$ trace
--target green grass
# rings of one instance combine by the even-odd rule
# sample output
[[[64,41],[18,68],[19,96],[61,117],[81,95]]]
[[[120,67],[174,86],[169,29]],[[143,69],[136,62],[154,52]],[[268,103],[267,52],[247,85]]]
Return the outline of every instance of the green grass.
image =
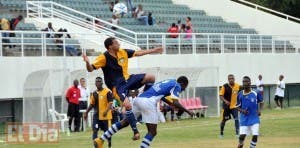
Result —
[[[238,141],[234,134],[234,125],[233,121],[228,121],[225,130],[225,136],[223,139],[219,139],[219,118],[204,118],[206,119],[185,120],[165,123],[158,125],[158,134],[152,144],[152,148],[231,148],[236,147]],[[263,148],[298,148],[300,144],[300,108],[288,108],[290,109],[278,110],[264,110],[261,119],[261,135],[258,140],[258,147]],[[58,144],[45,144],[23,145],[20,144],[16,145],[0,143],[0,147],[15,148],[47,148],[51,147],[66,148],[73,148],[92,147],[91,134],[91,130],[80,133],[71,133],[71,137],[63,134]],[[134,141],[130,140],[132,134],[129,128],[125,128],[113,137],[113,148],[138,148],[141,141]],[[146,132],[145,125],[140,125],[139,128],[143,136]],[[249,148],[250,138],[248,136],[244,147]]]

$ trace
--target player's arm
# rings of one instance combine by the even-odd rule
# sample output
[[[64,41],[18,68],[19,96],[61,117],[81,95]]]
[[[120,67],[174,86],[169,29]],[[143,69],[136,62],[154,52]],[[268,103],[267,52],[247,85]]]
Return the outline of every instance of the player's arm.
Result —
[[[106,109],[104,113],[103,114],[104,118],[106,116],[108,112],[112,109],[113,100],[113,96],[111,92],[108,92],[107,95],[108,104]]]
[[[237,97],[237,100],[236,109],[240,112],[244,114],[248,114],[248,111],[241,108],[242,104],[242,100],[241,93],[243,92],[240,92]]]
[[[161,47],[155,47],[157,48],[147,49],[138,50],[134,52],[134,56],[141,56],[154,53],[162,53],[163,52],[163,48]]]
[[[102,54],[97,57],[92,64],[90,62],[88,57],[84,54],[83,53],[83,57],[82,55],[84,61],[86,64],[86,68],[88,72],[91,72],[104,66],[105,66],[106,62],[106,59],[104,55]]]
[[[225,92],[225,88],[226,87],[222,86],[220,91],[219,94],[220,99],[225,103],[225,104],[230,105],[230,102],[225,99],[224,96]]]

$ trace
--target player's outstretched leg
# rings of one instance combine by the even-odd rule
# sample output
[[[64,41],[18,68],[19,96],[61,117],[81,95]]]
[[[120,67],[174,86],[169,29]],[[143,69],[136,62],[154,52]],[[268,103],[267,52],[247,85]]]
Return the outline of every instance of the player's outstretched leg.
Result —
[[[132,130],[134,133],[134,135],[132,139],[134,140],[138,140],[140,137],[140,135],[136,125],[137,122],[135,117],[131,109],[129,110],[130,109],[126,109],[126,117],[128,121],[130,126],[131,126]]]
[[[152,140],[153,140],[157,133],[157,124],[154,124],[146,123],[148,131],[148,132],[145,137],[144,137],[142,142],[140,146],[140,148],[149,148],[151,144]]]
[[[123,128],[128,126],[129,124],[127,120],[128,119],[123,119],[123,120],[114,124],[105,132],[104,133],[100,138],[96,138],[94,141],[94,144],[95,148],[102,148],[104,143],[104,141],[110,140],[108,139],[110,138],[120,130]]]

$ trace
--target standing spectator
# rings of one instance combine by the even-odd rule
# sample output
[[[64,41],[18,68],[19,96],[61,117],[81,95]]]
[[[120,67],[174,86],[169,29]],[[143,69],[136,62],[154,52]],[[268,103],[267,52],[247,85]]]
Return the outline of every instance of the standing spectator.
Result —
[[[48,25],[49,26],[41,31],[46,31],[49,33],[45,35],[47,36],[45,37],[50,38],[54,38],[55,36],[54,31],[55,33],[55,31],[52,26],[52,23],[50,22],[49,21]]]
[[[179,33],[178,28],[175,23],[172,23],[172,24],[168,30],[168,33],[171,33],[170,37],[173,38],[177,38],[178,36],[178,31]]]
[[[136,18],[144,24],[142,25],[149,25],[148,22],[148,16],[146,16],[144,10],[143,12],[143,8],[141,4],[140,5],[139,3],[138,8],[137,7],[134,14],[135,18]]]
[[[19,17],[13,18],[10,22],[10,28],[13,32],[15,30],[17,25],[18,25],[19,22],[23,20],[23,16],[21,15],[17,16]],[[9,37],[10,36],[11,37],[15,37],[15,33],[10,33]]]
[[[182,24],[181,25],[181,20],[178,20],[177,23],[178,31],[180,32]]]
[[[113,101],[113,95],[111,91],[107,88],[103,88],[103,80],[101,77],[97,77],[95,81],[95,84],[97,88],[97,90],[93,92],[93,93],[90,98],[90,104],[88,108],[86,114],[85,112],[84,118],[87,119],[87,116],[89,112],[93,107],[94,109],[93,122],[92,129],[93,127],[93,133],[92,138],[93,140],[97,138],[99,129],[103,130],[104,132],[108,130],[108,126],[109,128],[111,126],[112,114],[111,110]],[[108,147],[111,148],[111,138],[109,138],[108,141]]]
[[[3,18],[0,20],[1,30],[8,31],[10,30],[10,22],[5,18]],[[2,32],[2,38],[5,38],[1,41],[4,43],[9,44],[10,42],[9,38],[8,40],[9,34],[8,32]],[[6,45],[7,48],[9,46],[11,49],[11,45]]]
[[[119,19],[115,16],[117,15],[112,15],[112,19],[108,21],[114,25],[119,25]],[[117,27],[113,26],[110,28],[113,30],[117,30]]]
[[[113,12],[114,4],[115,6],[114,2],[110,2],[109,9],[112,13]]]
[[[186,19],[186,27],[188,27],[189,26],[192,30],[192,26],[191,19],[192,18],[188,17]]]
[[[68,103],[68,112],[67,114],[69,118],[69,130],[72,131],[71,128],[71,126],[74,118],[74,128],[75,132],[79,132],[80,124],[79,107],[79,98],[81,97],[80,90],[78,87],[78,81],[76,78],[73,82],[73,86],[69,88],[66,94],[66,99]]]
[[[263,107],[263,97],[260,95],[261,94],[251,90],[251,81],[249,77],[244,75],[243,80],[243,91],[239,92],[238,96],[237,107],[237,108],[240,112],[240,132],[238,148],[242,148],[244,144],[244,141],[246,137],[246,135],[252,134],[252,139],[250,144],[250,148],[255,148],[257,143],[259,133],[259,129],[260,121],[259,116],[261,115],[261,111]]]
[[[184,38],[187,39],[192,39],[192,30],[190,26],[186,26],[185,34],[186,32],[186,34]]]
[[[79,108],[80,112],[83,112],[81,113],[85,112],[88,106],[88,99],[90,95],[90,92],[86,85],[86,81],[85,78],[80,78],[79,83],[80,81],[80,85],[78,87],[80,90],[81,96],[79,100]],[[80,114],[80,116],[82,123],[81,121],[82,127],[82,131],[83,129],[83,125],[82,114]]]
[[[133,10],[134,12],[134,8],[131,0],[126,0],[127,3],[127,7],[130,13],[132,13]]]
[[[257,90],[261,95],[262,96],[263,96],[264,84],[262,80],[262,75],[260,75],[259,74],[258,79],[256,83]]]
[[[278,109],[282,109],[283,107],[283,102],[285,87],[285,82],[283,81],[284,77],[285,76],[281,75],[279,77],[279,82],[278,80],[275,94],[275,98],[274,99],[277,106],[276,108]]]
[[[236,83],[235,84],[235,79],[233,74],[229,74],[228,77],[228,83],[224,84],[221,88],[220,93],[219,91],[220,97],[220,98],[223,102],[223,108],[221,116],[222,116],[222,120],[220,124],[220,137],[222,138],[224,135],[224,129],[226,121],[231,119],[231,116],[229,115],[232,115],[235,121],[235,129],[236,135],[239,135],[239,128],[238,111],[236,108],[237,101],[237,97],[238,93],[240,90],[240,85]]]

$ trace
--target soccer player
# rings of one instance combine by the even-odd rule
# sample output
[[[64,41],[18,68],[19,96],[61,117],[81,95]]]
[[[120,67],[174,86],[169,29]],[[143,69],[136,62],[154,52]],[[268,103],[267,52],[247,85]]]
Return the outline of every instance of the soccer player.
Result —
[[[188,80],[185,76],[181,76],[176,80],[171,79],[162,81],[155,84],[136,98],[133,105],[133,111],[136,117],[142,115],[142,121],[146,124],[148,131],[141,144],[141,148],[147,148],[150,146],[151,142],[156,135],[157,131],[157,126],[159,118],[159,114],[157,111],[157,104],[161,99],[164,101],[181,109],[188,113],[188,114],[192,116],[195,114],[182,106],[178,101],[179,93],[185,90],[188,84]],[[102,148],[103,143],[114,134],[128,125],[127,119],[124,119],[120,122],[118,122],[111,127],[99,138],[95,139],[95,147]],[[171,103],[165,99],[161,98],[163,98],[170,95],[174,98],[173,103]],[[123,103],[129,103],[128,101]]]
[[[237,135],[238,137],[239,131],[238,110],[236,108],[237,97],[238,93],[240,90],[240,85],[236,83],[235,84],[235,80],[234,75],[230,74],[228,76],[228,83],[224,84],[221,88],[220,93],[219,91],[220,98],[223,102],[223,108],[221,116],[222,116],[222,120],[220,124],[220,137],[222,138],[224,135],[224,129],[226,121],[231,119],[231,116],[229,115],[232,115],[235,121],[236,136]]]
[[[134,51],[134,50],[120,48],[119,42],[113,37],[108,37],[104,42],[105,47],[107,51],[100,55],[94,60],[91,65],[88,58],[86,55],[83,55],[83,58],[86,63],[86,67],[89,72],[101,68],[104,74],[104,78],[106,86],[113,92],[114,97],[118,99],[123,102],[125,99],[128,100],[126,97],[128,93],[128,90],[132,90],[137,89],[145,85],[145,89],[149,88],[155,81],[154,75],[146,74],[135,74],[129,75],[128,70],[128,59],[132,57],[142,56],[147,54],[156,53],[161,53],[163,49],[159,47],[151,49]],[[134,133],[133,141],[139,139],[139,132],[136,126],[136,121],[134,115],[131,110],[131,106],[130,103],[125,103],[129,106],[124,106],[126,109],[126,116]]]
[[[244,75],[243,80],[243,91],[239,92],[238,97],[237,104],[237,108],[240,112],[240,132],[238,148],[242,148],[244,144],[245,137],[251,133],[252,133],[252,140],[250,144],[250,148],[255,148],[257,143],[259,132],[259,127],[260,121],[259,117],[261,114],[261,110],[263,107],[263,99],[260,93],[255,91],[251,90],[251,81],[249,77]]]
[[[97,77],[95,81],[95,84],[97,88],[97,90],[93,92],[93,93],[90,97],[90,104],[85,114],[84,115],[85,121],[87,118],[87,116],[89,112],[93,107],[94,109],[93,122],[92,128],[93,130],[93,134],[92,136],[93,140],[97,138],[98,136],[98,130],[100,129],[104,131],[104,132],[108,130],[108,126],[109,128],[111,125],[112,114],[111,109],[112,108],[113,96],[110,90],[106,88],[103,88],[103,81],[101,77]],[[110,148],[111,146],[111,139],[108,139],[108,147]]]

